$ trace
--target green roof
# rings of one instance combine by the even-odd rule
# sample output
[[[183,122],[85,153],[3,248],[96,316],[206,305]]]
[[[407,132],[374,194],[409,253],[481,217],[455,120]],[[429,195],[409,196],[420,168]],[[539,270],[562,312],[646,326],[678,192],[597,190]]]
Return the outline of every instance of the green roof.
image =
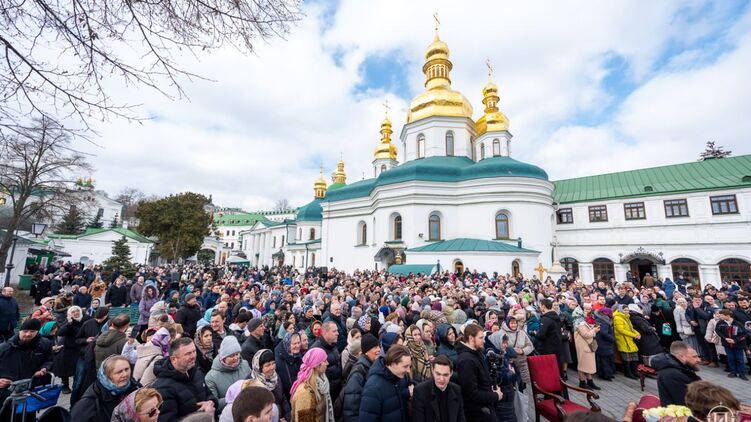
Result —
[[[540,253],[537,251],[518,247],[514,245],[504,242],[478,239],[458,238],[456,239],[436,241],[425,245],[413,248],[409,248],[406,252],[459,252],[463,251],[484,252],[499,252],[522,253]]]
[[[391,265],[388,269],[388,273],[394,274],[407,275],[411,273],[414,274],[418,274],[418,273],[430,275],[434,273],[436,269],[436,264],[401,264],[399,265]]]
[[[560,204],[621,198],[682,193],[689,192],[718,190],[741,187],[751,187],[751,155],[715,159],[658,167],[555,181],[554,200]]]
[[[262,221],[267,219],[263,214],[257,213],[240,213],[228,214],[219,212],[214,214],[214,221],[217,226],[251,226],[257,221],[261,220]]]
[[[316,199],[305,205],[298,210],[296,220],[299,221],[322,221],[322,208],[320,199]]]
[[[337,201],[368,196],[375,187],[414,180],[442,182],[458,182],[477,179],[503,177],[524,177],[548,180],[548,174],[539,167],[502,156],[488,158],[476,163],[467,157],[434,156],[410,161],[381,173],[377,178],[360,181],[337,189],[326,194],[325,201]]]
[[[346,183],[334,183],[327,188],[327,192],[339,189],[340,188],[346,186]]]
[[[110,231],[113,231],[128,238],[144,243],[154,243],[154,241],[142,235],[134,230],[124,228],[120,226],[121,227],[109,228],[87,228],[83,233],[75,235],[59,234],[51,234],[47,236],[52,239],[77,239]]]

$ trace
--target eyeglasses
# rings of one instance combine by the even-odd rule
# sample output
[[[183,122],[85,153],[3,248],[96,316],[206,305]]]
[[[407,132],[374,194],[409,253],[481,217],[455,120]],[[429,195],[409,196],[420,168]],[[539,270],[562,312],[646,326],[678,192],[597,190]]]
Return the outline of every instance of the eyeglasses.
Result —
[[[149,417],[153,417],[157,415],[160,411],[160,408],[161,404],[147,412],[143,412],[139,414],[147,415]]]

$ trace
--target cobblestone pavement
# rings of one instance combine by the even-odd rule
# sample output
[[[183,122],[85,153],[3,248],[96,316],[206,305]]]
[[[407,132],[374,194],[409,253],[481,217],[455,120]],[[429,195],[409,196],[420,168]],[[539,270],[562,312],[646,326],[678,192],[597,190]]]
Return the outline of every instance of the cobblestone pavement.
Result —
[[[645,391],[641,392],[638,380],[629,380],[619,373],[613,381],[609,382],[595,379],[595,383],[603,389],[598,392],[600,398],[596,401],[606,415],[610,416],[617,420],[621,418],[629,402],[633,401],[637,402],[643,394],[652,394],[657,395],[657,388],[656,379],[646,378]],[[742,403],[751,404],[751,381],[745,381],[727,378],[727,374],[720,368],[709,368],[703,365],[699,374],[703,379],[729,388]],[[581,405],[587,405],[586,395],[571,391],[570,398]],[[526,391],[530,396],[529,420],[534,421],[534,408],[531,402],[531,387]],[[61,395],[58,404],[68,409],[69,395]],[[570,369],[568,376],[571,383],[577,384],[577,372]]]

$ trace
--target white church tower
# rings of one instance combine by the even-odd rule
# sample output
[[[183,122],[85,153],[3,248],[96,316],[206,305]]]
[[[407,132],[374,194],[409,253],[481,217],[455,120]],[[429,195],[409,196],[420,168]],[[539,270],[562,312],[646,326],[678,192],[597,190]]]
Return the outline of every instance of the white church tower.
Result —
[[[381,139],[380,143],[375,150],[373,163],[374,171],[374,177],[378,177],[383,172],[397,166],[398,162],[396,161],[397,155],[396,147],[391,142],[391,134],[393,133],[391,120],[390,122],[387,115],[381,124]]]

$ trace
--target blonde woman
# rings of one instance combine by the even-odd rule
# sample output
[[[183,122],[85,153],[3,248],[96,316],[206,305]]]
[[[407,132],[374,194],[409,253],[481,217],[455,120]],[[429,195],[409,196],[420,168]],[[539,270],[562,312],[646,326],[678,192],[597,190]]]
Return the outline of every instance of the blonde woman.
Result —
[[[156,422],[160,414],[160,409],[162,402],[162,398],[160,394],[156,389],[150,388],[141,388],[128,395],[115,409],[112,416],[111,422]]]
[[[303,363],[291,391],[292,398],[291,403],[292,408],[291,413],[292,422],[334,422],[333,405],[329,390],[329,382],[325,374],[328,365],[326,352],[319,348],[312,348],[303,356]]]

